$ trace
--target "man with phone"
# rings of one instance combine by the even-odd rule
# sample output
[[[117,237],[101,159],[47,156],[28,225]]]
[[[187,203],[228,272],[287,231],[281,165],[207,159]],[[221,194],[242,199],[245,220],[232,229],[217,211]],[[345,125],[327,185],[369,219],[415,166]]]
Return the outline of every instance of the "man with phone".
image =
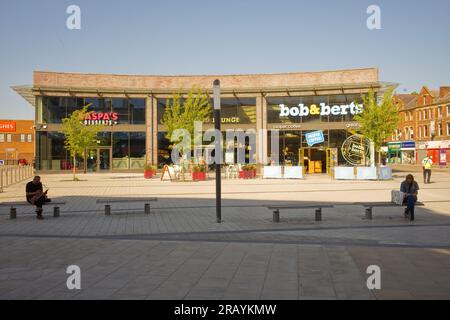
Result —
[[[43,210],[42,206],[46,203],[51,201],[51,199],[47,198],[47,194],[48,190],[44,192],[40,177],[41,176],[35,176],[33,180],[27,183],[26,188],[26,198],[29,203],[36,206],[37,219],[43,219],[42,212],[43,214]]]

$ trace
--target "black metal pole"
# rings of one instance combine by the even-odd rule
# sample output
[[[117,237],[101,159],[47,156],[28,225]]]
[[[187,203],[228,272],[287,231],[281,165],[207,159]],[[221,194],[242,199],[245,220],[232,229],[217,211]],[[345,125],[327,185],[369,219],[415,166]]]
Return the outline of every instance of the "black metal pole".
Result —
[[[218,154],[216,149],[216,161],[215,165],[216,183],[216,213],[217,223],[221,223],[222,219],[221,214],[221,159],[218,158],[218,155],[222,153],[222,149]],[[215,129],[220,132],[221,128],[220,105],[220,81],[215,79],[214,84],[214,115]]]

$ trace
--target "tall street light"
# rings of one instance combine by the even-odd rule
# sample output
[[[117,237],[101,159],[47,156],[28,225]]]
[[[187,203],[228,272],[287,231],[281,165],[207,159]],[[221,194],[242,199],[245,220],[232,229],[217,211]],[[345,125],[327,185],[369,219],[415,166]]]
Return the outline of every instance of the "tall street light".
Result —
[[[216,151],[215,171],[216,177],[216,213],[217,223],[221,223],[221,166],[220,159],[218,159],[218,155],[221,154],[221,149],[220,152]],[[213,84],[214,104],[214,117],[215,127],[216,131],[221,132],[220,103],[220,80],[216,79]],[[218,145],[221,147],[221,144]],[[217,143],[216,146],[217,149]]]

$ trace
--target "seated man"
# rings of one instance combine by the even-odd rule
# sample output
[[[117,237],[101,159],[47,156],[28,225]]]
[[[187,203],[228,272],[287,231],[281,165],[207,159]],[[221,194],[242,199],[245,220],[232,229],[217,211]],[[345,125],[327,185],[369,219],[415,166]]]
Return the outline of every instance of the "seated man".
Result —
[[[26,198],[29,203],[36,206],[37,219],[43,219],[42,213],[43,211],[42,207],[46,202],[50,202],[52,200],[46,197],[48,190],[44,192],[43,191],[42,183],[40,181],[40,176],[35,176],[33,181],[27,183],[26,188]]]
[[[418,183],[414,181],[414,179],[413,175],[409,174],[410,175],[407,175],[405,180],[401,184],[400,191],[404,193],[404,199],[403,204],[407,206],[405,210],[405,217],[409,216],[411,221],[415,220],[414,219],[414,216],[415,204],[417,201],[418,192],[419,188]]]

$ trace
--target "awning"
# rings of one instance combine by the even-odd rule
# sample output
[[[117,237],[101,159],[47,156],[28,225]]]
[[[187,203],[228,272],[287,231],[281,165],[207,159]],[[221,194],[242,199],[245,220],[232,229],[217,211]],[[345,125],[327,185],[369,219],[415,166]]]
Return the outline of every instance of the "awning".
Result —
[[[12,89],[26,100],[31,106],[35,107],[35,97],[33,93],[33,89],[32,86],[13,86]]]

